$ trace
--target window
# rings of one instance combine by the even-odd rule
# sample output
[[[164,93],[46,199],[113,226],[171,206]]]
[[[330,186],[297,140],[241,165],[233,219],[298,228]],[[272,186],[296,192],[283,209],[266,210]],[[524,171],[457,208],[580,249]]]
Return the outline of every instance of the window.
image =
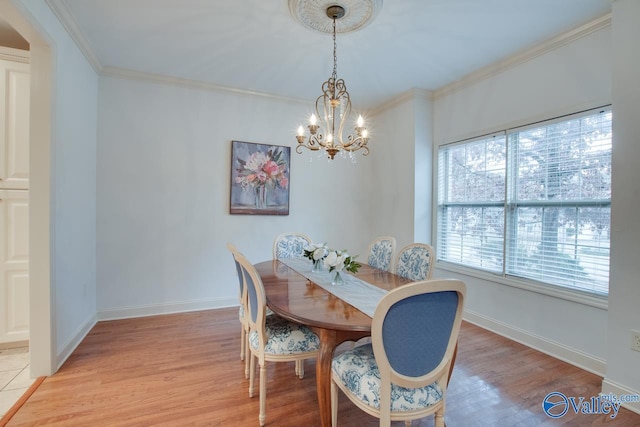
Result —
[[[502,275],[529,279],[551,285],[604,295],[608,293],[609,269],[611,184],[611,110],[607,107],[473,139],[441,146],[438,157],[438,187],[437,252],[439,260]]]

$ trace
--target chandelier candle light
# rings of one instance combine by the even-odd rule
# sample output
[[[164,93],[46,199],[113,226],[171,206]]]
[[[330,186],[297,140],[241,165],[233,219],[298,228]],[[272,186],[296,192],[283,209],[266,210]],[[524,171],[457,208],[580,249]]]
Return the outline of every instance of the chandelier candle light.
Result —
[[[358,117],[355,128],[355,136],[349,134],[346,141],[342,138],[345,122],[349,117],[351,109],[351,101],[344,80],[337,77],[337,65],[336,20],[342,18],[345,14],[345,9],[338,5],[328,6],[326,12],[327,16],[333,20],[333,72],[330,78],[322,84],[322,94],[316,100],[315,108],[316,113],[311,115],[308,127],[310,137],[306,138],[304,127],[299,126],[296,138],[298,142],[295,152],[302,153],[302,147],[315,151],[324,149],[327,153],[329,159],[333,159],[338,152],[347,153],[353,158],[353,152],[363,149],[363,155],[370,153],[367,144],[369,139],[362,115]],[[323,122],[321,127],[318,123],[319,118]]]

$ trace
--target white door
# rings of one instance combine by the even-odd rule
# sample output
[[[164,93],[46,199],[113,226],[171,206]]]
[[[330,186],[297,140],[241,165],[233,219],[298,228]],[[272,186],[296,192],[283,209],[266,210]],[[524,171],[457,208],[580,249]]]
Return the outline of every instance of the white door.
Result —
[[[29,93],[30,87],[29,64],[4,60],[0,60],[0,89],[0,106],[0,135],[0,189],[29,189]]]
[[[18,62],[0,60],[0,343],[26,341],[29,337],[29,276],[28,225],[29,151],[29,64]]]
[[[24,341],[29,339],[29,296],[28,219],[28,190],[0,190],[0,308],[0,343]]]

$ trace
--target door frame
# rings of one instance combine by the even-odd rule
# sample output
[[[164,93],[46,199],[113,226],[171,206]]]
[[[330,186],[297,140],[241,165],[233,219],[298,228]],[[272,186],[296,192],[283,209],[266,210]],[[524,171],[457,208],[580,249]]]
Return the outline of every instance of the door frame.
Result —
[[[20,33],[30,44],[30,111],[29,140],[30,166],[29,223],[29,287],[30,373],[32,378],[51,375],[57,370],[56,329],[54,275],[52,259],[54,238],[53,232],[54,212],[50,207],[54,205],[51,154],[53,135],[53,118],[55,113],[53,88],[54,74],[52,44],[47,38],[46,32],[37,24],[35,19],[26,11],[18,9],[15,4],[8,0],[0,0],[0,13],[8,23]]]

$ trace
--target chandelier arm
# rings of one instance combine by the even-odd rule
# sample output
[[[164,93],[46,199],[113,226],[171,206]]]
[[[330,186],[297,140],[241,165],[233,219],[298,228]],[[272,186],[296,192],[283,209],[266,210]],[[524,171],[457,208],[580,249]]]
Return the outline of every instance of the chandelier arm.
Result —
[[[355,137],[354,138],[352,134],[348,135],[348,142],[344,144],[343,145],[344,149],[348,150],[349,151],[356,151],[361,148],[365,147],[368,141],[368,138],[365,138],[361,136]]]
[[[335,90],[334,94],[336,98],[340,98],[344,96],[349,96],[344,79],[337,79],[335,82]]]
[[[312,135],[309,137],[309,141],[308,143],[311,147],[315,147],[316,150],[322,148],[326,147],[327,143],[323,141],[323,135],[321,134],[315,134],[317,135]]]
[[[326,147],[326,143],[323,142],[323,138],[322,134],[311,135],[306,142],[304,139],[298,139],[298,144],[299,144],[296,148],[296,152],[300,154],[302,153],[302,147],[306,148],[312,151],[317,151],[321,149]]]
[[[362,154],[365,155],[369,154],[369,147],[365,146],[360,146],[356,148],[344,148],[343,151],[351,153],[362,150]]]

